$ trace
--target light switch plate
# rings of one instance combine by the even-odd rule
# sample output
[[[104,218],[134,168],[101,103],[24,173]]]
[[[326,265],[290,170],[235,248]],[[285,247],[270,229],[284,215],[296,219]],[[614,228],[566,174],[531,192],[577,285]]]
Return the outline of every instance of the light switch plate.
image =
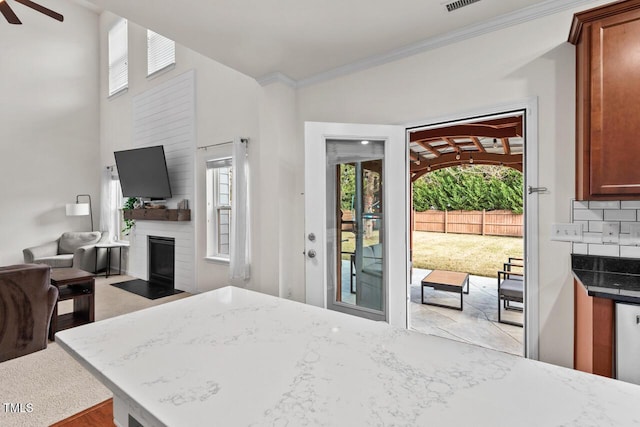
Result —
[[[604,243],[619,243],[619,234],[620,224],[617,222],[603,222],[602,241]]]
[[[552,224],[551,240],[563,241],[576,242],[581,242],[583,239],[583,231],[582,224],[572,224]]]

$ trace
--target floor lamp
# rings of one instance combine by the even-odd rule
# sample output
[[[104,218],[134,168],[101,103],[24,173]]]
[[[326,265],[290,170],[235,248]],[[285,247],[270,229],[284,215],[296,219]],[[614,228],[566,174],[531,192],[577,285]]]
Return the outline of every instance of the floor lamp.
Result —
[[[91,199],[90,195],[86,194],[81,194],[76,196],[76,204],[66,204],[66,216],[84,216],[89,215],[91,222],[91,231],[93,231],[93,223],[92,210]],[[79,203],[79,197],[88,197],[88,203]]]

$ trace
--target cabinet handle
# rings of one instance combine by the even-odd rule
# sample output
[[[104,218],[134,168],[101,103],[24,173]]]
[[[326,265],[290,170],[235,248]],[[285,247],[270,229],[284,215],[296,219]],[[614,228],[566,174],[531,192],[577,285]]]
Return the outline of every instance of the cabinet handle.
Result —
[[[640,315],[637,315],[636,318],[636,324],[640,324]]]

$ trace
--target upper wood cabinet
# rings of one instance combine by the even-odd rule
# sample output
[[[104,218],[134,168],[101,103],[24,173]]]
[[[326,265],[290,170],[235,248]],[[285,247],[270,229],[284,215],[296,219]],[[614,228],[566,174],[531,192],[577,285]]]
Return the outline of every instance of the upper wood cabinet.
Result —
[[[627,0],[575,14],[568,41],[576,45],[576,198],[580,200],[613,200],[636,199],[640,196],[640,0]]]

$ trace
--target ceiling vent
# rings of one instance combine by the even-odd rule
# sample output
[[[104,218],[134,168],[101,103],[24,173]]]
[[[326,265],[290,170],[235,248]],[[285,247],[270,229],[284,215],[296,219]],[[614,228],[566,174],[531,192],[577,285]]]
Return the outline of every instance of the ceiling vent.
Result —
[[[447,12],[451,12],[458,9],[476,2],[481,1],[479,0],[459,0],[446,4]]]

